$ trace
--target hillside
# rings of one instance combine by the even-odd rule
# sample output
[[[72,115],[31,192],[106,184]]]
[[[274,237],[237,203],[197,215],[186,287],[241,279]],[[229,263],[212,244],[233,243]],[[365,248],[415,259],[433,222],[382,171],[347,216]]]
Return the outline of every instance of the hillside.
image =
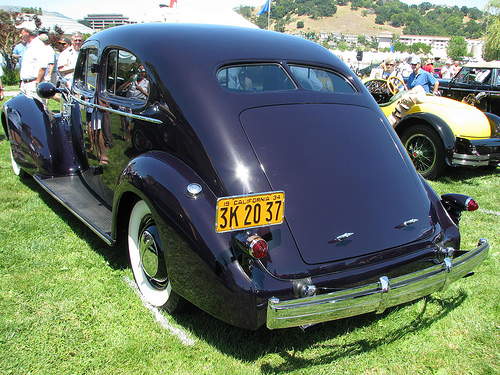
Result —
[[[362,35],[377,35],[384,31],[388,31],[395,34],[402,35],[402,28],[397,28],[386,25],[379,25],[375,24],[375,14],[369,15],[362,17],[362,9],[353,12],[348,4],[347,6],[337,6],[337,13],[332,17],[316,20],[314,20],[304,16],[300,17],[292,18],[292,22],[286,28],[287,32],[293,32],[299,30],[303,32],[322,32],[339,32],[345,34]],[[304,29],[299,29],[296,28],[298,21],[304,21]]]

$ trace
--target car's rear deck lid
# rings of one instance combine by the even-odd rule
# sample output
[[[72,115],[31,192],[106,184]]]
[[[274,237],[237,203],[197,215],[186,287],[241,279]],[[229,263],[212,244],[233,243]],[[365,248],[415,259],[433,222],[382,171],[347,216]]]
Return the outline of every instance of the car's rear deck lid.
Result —
[[[429,218],[430,203],[424,190],[418,182],[418,176],[396,145],[393,133],[382,122],[379,115],[369,108],[349,105],[315,104],[303,104],[264,107],[248,110],[241,114],[240,120],[273,189],[284,191],[286,195],[285,216],[303,260],[310,264],[317,264],[370,254],[386,249],[402,246],[431,233],[432,229]]]

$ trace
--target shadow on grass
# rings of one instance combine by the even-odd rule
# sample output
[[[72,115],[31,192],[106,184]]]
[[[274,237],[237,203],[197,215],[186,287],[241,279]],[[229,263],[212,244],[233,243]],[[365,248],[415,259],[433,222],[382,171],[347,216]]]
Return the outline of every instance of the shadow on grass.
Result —
[[[356,356],[395,342],[409,334],[424,330],[447,315],[463,303],[467,296],[461,289],[452,296],[439,297],[429,296],[424,299],[424,306],[416,318],[405,321],[399,318],[397,323],[388,323],[382,328],[376,326],[366,338],[358,339],[359,335],[348,335],[356,330],[367,329],[381,320],[385,319],[388,314],[397,314],[407,306],[417,303],[417,301],[389,309],[382,315],[370,314],[324,323],[304,332],[299,328],[291,328],[271,331],[264,327],[256,331],[249,331],[230,326],[196,309],[189,313],[175,316],[176,322],[222,352],[243,361],[256,361],[264,355],[272,353],[278,356],[278,360],[274,358],[272,363],[265,363],[260,366],[263,373],[286,373],[317,365],[328,364],[343,358]],[[317,355],[305,357],[301,353],[311,348]],[[437,305],[438,309],[427,309],[430,304]],[[301,355],[294,355],[299,351]]]
[[[445,317],[453,310],[462,304],[466,297],[466,292],[459,291],[454,295],[441,298],[430,296],[425,299],[424,306],[416,318],[404,320],[404,316],[396,323],[378,327],[377,322],[386,318],[388,314],[400,314],[400,310],[416,302],[389,309],[382,315],[371,314],[325,323],[314,327],[304,332],[299,328],[291,328],[271,331],[264,327],[256,331],[250,331],[234,327],[219,320],[196,308],[182,315],[178,315],[168,318],[190,332],[194,336],[224,353],[241,361],[254,362],[269,354],[273,354],[271,360],[261,365],[261,372],[266,373],[287,373],[317,365],[328,364],[343,358],[353,357],[376,349],[382,346],[395,342],[409,334],[424,330],[439,320]],[[72,231],[87,242],[92,249],[103,257],[114,270],[121,270],[128,267],[128,260],[125,243],[119,243],[113,247],[108,246],[84,224],[46,192],[30,177],[21,179],[27,187],[37,192],[48,207],[70,226]],[[369,334],[360,339],[358,331],[362,329],[371,330]],[[431,313],[427,308],[429,304],[438,305],[439,309],[433,309]],[[313,350],[313,354],[304,357],[303,352],[309,349]]]
[[[471,183],[469,184],[477,183],[477,179],[482,177],[494,175],[500,175],[500,168],[486,167],[471,168],[465,167],[448,167],[443,175],[436,180],[437,182],[448,183],[458,182],[465,183]]]

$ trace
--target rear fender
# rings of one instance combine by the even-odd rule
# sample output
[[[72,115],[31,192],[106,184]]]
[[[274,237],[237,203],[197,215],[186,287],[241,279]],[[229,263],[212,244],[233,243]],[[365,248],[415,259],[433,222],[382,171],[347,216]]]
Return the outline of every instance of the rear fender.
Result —
[[[169,277],[173,290],[197,306],[220,319],[240,327],[254,328],[258,326],[253,284],[231,253],[231,233],[215,233],[215,210],[217,198],[201,178],[190,168],[177,158],[162,152],[149,152],[132,160],[121,175],[116,192],[113,210],[113,237],[119,236],[119,228],[126,228],[130,211],[136,200],[141,199],[147,202],[161,230],[161,236]],[[196,197],[188,196],[186,187],[194,182],[202,187],[202,194]]]
[[[65,175],[73,173],[78,169],[74,164],[73,154],[71,147],[69,127],[63,116],[55,115],[44,106],[41,101],[27,97],[22,94],[10,100],[5,104],[2,119],[3,126],[6,134],[11,143],[14,159],[21,168],[30,174],[37,173],[50,176]]]
[[[450,166],[452,165],[453,151],[454,153],[456,139],[454,134],[449,125],[440,117],[428,112],[421,112],[408,115],[395,125],[395,130],[400,138],[407,129],[413,125],[420,124],[425,124],[431,127],[438,134],[442,141],[445,149],[445,155],[446,163]]]

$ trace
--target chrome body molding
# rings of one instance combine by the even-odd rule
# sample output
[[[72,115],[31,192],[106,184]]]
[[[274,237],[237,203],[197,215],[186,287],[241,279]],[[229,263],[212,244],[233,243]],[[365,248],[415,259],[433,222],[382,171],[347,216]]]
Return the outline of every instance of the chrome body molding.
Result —
[[[86,100],[81,99],[77,96],[72,95],[72,98],[80,104],[91,108],[95,108],[104,111],[130,118],[156,124],[161,124],[164,122],[161,120],[152,118],[147,116],[137,115],[136,114],[114,109],[109,107],[96,104]]]
[[[381,277],[379,282],[337,292],[285,301],[281,301],[277,298],[273,297],[268,300],[267,317],[267,328],[272,329],[283,328],[306,325],[340,319],[372,312],[381,313],[387,308],[408,302],[445,289],[451,283],[467,275],[487,257],[490,245],[486,239],[480,239],[478,246],[474,249],[454,259],[448,257],[444,259],[442,263],[420,271],[391,279],[385,276]]]

